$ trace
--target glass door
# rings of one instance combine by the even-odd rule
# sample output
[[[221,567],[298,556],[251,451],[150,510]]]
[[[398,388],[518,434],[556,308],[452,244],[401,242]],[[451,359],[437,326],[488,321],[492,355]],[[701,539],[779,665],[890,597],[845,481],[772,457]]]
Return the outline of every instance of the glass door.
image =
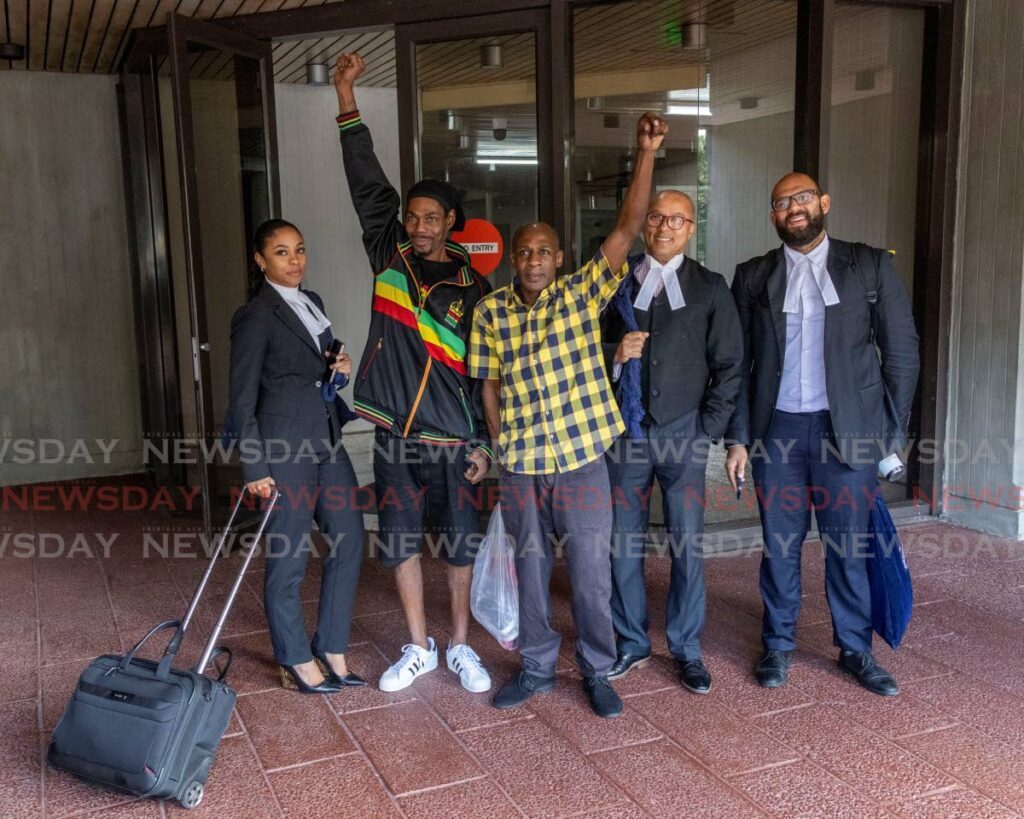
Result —
[[[247,300],[254,227],[280,211],[270,44],[209,23],[173,15],[165,30],[148,29],[135,41],[122,75],[140,303],[139,323],[148,438],[162,438],[151,448],[159,454],[150,465],[159,484],[182,487],[186,511],[202,512],[202,530],[208,536],[229,511],[231,490],[242,482],[236,449],[226,437],[231,314]]]
[[[551,111],[543,90],[550,88],[547,14],[537,11],[396,26],[401,145],[414,147],[402,154],[403,189],[420,177],[446,180],[464,192],[467,230],[453,236],[470,250],[475,268],[490,278],[494,288],[507,284],[511,277],[508,255],[512,234],[519,225],[539,219],[552,222],[555,210],[550,175],[539,174],[539,168],[551,167]]]

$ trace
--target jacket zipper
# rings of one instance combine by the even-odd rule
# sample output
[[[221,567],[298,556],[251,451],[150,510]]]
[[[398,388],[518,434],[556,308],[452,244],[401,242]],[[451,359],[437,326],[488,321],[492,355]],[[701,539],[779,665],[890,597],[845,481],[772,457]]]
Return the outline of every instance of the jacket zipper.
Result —
[[[461,287],[468,287],[473,281],[463,284],[456,281],[447,279],[437,282],[429,287],[424,292],[420,289],[418,280],[404,255],[399,252],[415,285],[418,298],[418,302],[415,313],[417,321],[421,312],[426,306],[430,294],[435,287],[445,284]],[[433,360],[428,351],[426,365],[422,376],[417,395],[402,433],[403,437],[407,437],[422,398]],[[376,354],[376,351],[367,364],[361,380],[365,378],[369,366]],[[417,327],[417,334],[426,349],[426,343]],[[379,340],[377,350],[379,351],[381,342]]]
[[[360,381],[366,380],[369,370],[377,355],[381,351],[382,345],[383,337],[380,337],[377,342],[376,346],[366,364],[363,368],[362,372],[360,376]]]
[[[469,434],[473,436],[475,430],[473,421],[464,391],[460,386],[459,391],[463,409],[466,416],[467,423],[469,428]]]

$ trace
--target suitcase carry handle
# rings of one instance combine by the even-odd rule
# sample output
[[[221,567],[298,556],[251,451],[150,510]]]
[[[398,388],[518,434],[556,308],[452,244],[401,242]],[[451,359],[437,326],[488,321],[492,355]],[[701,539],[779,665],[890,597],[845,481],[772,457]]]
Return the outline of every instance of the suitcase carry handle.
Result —
[[[180,628],[180,620],[167,620],[155,626],[142,638],[138,641],[122,659],[117,668],[122,671],[125,671],[134,659],[137,653],[144,643],[159,632],[171,628]],[[165,672],[162,676],[166,676]]]
[[[157,668],[157,676],[162,679],[167,676],[187,630],[197,609],[217,561],[223,550],[232,526],[249,490],[247,485],[243,485],[242,489],[218,541],[202,578],[190,602],[184,617],[179,621],[168,621],[159,625],[139,642],[138,646],[157,631],[174,626],[178,628],[168,644]],[[236,576],[220,614],[198,663],[193,669],[201,675],[207,666],[216,648],[216,644],[241,585],[244,575],[250,564],[280,494],[276,487],[272,487],[271,495],[264,511],[255,537]],[[227,672],[227,666],[222,673],[220,680]]]

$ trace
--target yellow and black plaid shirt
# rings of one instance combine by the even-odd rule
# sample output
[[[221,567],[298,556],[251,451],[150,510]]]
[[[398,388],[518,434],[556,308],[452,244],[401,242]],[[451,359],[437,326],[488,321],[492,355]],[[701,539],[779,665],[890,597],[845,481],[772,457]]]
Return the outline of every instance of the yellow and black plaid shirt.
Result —
[[[513,284],[495,291],[481,299],[476,306],[468,359],[468,375],[480,379],[500,379],[501,385],[501,426],[499,442],[499,463],[508,471],[524,474],[548,474],[576,469],[602,456],[623,429],[619,410],[606,376],[598,317],[628,272],[627,263],[614,272],[601,252],[591,261],[572,274],[557,277],[530,308],[521,300]]]

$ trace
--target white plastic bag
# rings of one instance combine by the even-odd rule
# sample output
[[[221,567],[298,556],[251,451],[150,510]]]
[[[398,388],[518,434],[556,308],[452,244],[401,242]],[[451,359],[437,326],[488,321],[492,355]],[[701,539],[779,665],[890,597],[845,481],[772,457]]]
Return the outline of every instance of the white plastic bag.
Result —
[[[514,650],[517,646],[519,614],[517,580],[514,561],[514,544],[504,527],[499,503],[492,513],[486,534],[475,558],[471,590],[471,612],[476,619],[506,650]]]

